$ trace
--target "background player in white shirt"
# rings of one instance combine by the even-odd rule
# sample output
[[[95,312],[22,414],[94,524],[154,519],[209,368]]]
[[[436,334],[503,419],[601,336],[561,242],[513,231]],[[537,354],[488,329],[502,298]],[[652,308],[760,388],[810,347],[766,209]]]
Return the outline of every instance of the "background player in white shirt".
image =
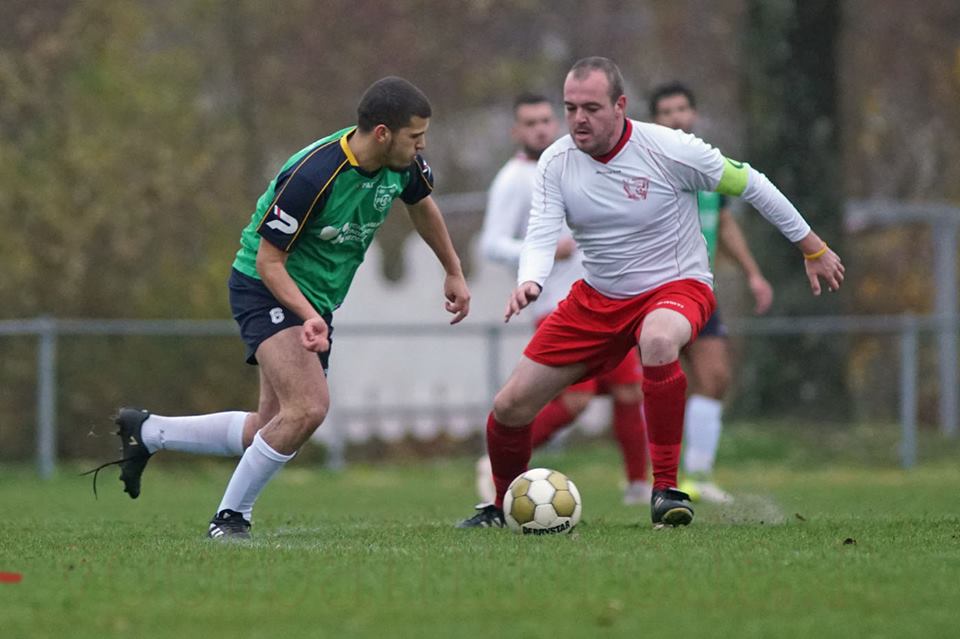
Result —
[[[586,275],[537,330],[510,377],[495,398],[487,427],[487,441],[497,493],[496,503],[481,508],[463,524],[467,527],[503,526],[502,500],[508,484],[527,468],[531,453],[530,425],[538,412],[569,385],[614,368],[631,349],[639,347],[643,368],[644,409],[654,480],[650,517],[656,527],[690,524],[694,514],[687,495],[676,489],[687,381],[678,361],[681,348],[694,339],[715,309],[711,274],[696,207],[696,192],[711,191],[743,197],[800,249],[811,290],[819,296],[822,276],[830,290],[840,289],[844,270],[838,256],[816,235],[789,201],[760,173],[744,164],[727,159],[696,137],[657,125],[627,120],[622,77],[614,62],[594,56],[575,63],[564,82],[564,102],[570,134],[551,145],[539,159],[530,219],[521,254],[517,285],[505,310],[505,321],[537,299],[551,270],[565,219],[582,253]]]
[[[530,212],[537,162],[542,153],[557,137],[559,122],[547,97],[528,93],[518,96],[514,102],[514,123],[511,136],[521,149],[499,171],[488,192],[488,202],[481,239],[481,249],[485,258],[517,268]],[[573,422],[599,392],[609,393],[614,400],[613,429],[623,454],[627,479],[624,501],[628,504],[645,503],[650,499],[651,485],[647,480],[647,446],[641,408],[642,395],[641,386],[642,376],[638,352],[634,348],[614,370],[603,375],[571,386],[539,412],[531,427],[531,442],[533,450],[548,441],[554,433]],[[567,295],[572,285],[584,275],[580,254],[569,230],[564,228],[556,248],[554,266],[539,298],[529,306],[538,326]],[[477,463],[477,490],[482,501],[494,502],[495,492],[488,456],[484,455]]]
[[[719,503],[732,502],[732,496],[717,485],[712,477],[722,426],[723,400],[730,383],[731,369],[726,337],[727,330],[717,310],[708,321],[695,342],[683,349],[692,386],[685,410],[683,466],[684,476],[679,488],[695,499]],[[754,313],[763,314],[769,310],[773,299],[773,289],[760,270],[733,215],[725,205],[724,195],[702,192],[698,196],[700,220],[710,259],[713,264],[717,249],[721,249],[735,260],[742,269],[755,301]],[[692,133],[697,121],[696,101],[693,92],[682,83],[673,82],[656,87],[650,96],[649,108],[651,120],[663,126]]]

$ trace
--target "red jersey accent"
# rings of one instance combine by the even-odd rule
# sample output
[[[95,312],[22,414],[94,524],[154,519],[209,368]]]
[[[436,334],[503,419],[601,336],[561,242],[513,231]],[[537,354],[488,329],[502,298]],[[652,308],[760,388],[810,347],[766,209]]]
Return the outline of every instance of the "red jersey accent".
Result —
[[[625,118],[625,125],[621,136],[615,146],[605,154],[597,156],[590,156],[597,161],[606,164],[618,154],[623,148],[632,135],[632,125],[629,118]]]

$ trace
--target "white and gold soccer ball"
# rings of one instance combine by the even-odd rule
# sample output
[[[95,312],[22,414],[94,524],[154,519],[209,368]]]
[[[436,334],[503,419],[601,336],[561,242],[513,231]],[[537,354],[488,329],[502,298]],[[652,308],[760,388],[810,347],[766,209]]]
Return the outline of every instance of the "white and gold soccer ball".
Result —
[[[565,534],[571,532],[581,518],[581,498],[576,485],[561,472],[544,468],[537,468],[529,470],[515,478],[507,490],[503,504],[504,517],[509,527],[516,533],[539,535],[550,534]]]

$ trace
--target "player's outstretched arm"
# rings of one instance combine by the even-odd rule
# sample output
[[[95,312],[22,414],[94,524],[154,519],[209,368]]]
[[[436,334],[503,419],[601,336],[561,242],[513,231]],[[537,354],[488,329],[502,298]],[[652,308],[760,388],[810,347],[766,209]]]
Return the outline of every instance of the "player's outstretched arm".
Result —
[[[302,318],[304,322],[301,342],[304,348],[312,352],[324,352],[329,349],[328,326],[321,316],[305,297],[287,271],[285,265],[289,254],[265,239],[261,239],[256,260],[256,268],[264,284],[279,302]]]
[[[415,229],[437,256],[446,273],[444,285],[445,305],[446,310],[454,315],[450,323],[455,324],[463,320],[469,313],[470,295],[462,270],[459,258],[455,251],[440,211],[432,197],[428,196],[413,204],[407,204],[407,209]]]
[[[821,292],[820,278],[824,279],[829,291],[839,290],[844,278],[844,267],[839,257],[810,227],[790,201],[765,176],[748,165],[724,158],[722,175],[716,190],[722,194],[739,196],[756,208],[762,216],[777,227],[785,237],[796,244],[803,253],[805,269],[813,294],[819,296]]]
[[[712,190],[724,195],[741,197],[752,206],[790,241],[794,243],[803,251],[806,270],[814,296],[821,293],[820,278],[824,279],[830,291],[838,290],[843,281],[844,269],[839,257],[817,236],[794,206],[765,175],[746,164],[723,157],[719,151],[692,135],[660,128],[650,132],[658,136],[664,156],[670,160],[668,172],[677,186],[686,191]]]

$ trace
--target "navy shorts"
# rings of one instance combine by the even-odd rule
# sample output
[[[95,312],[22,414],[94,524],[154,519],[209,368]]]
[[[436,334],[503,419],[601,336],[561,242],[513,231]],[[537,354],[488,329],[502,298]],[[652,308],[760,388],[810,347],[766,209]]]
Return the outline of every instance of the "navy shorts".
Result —
[[[246,345],[246,363],[257,365],[255,354],[260,344],[270,337],[285,329],[303,324],[303,319],[281,304],[261,281],[232,269],[228,284],[229,290],[229,299],[233,316],[239,326],[241,337]],[[325,374],[328,372],[330,349],[318,354]],[[331,313],[322,315],[329,328],[328,338],[332,347],[333,326]]]
[[[717,338],[727,338],[728,330],[720,317],[719,310],[715,310],[699,333],[698,338],[708,338],[712,337]]]

